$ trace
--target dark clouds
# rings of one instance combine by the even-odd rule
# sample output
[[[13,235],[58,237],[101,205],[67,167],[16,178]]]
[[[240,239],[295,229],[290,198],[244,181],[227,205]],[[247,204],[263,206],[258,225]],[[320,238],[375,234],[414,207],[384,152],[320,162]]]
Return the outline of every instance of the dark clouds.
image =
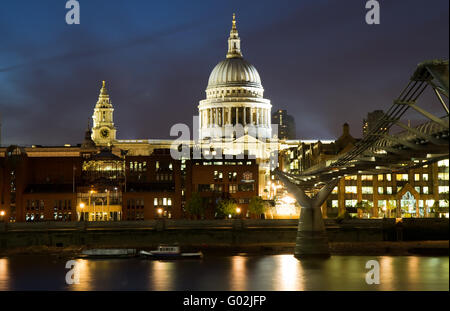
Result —
[[[448,0],[381,1],[381,26],[369,26],[364,23],[364,1],[357,0],[339,1],[167,1],[163,2],[133,1],[81,1],[81,26],[68,26],[63,23],[65,10],[50,0],[20,4],[10,0],[2,3],[0,15],[0,108],[3,126],[3,143],[8,144],[52,144],[79,143],[98,96],[101,80],[106,80],[115,110],[115,122],[118,128],[118,137],[123,139],[144,138],[168,138],[171,125],[180,122],[191,124],[193,114],[197,113],[198,101],[204,98],[208,76],[215,64],[224,58],[232,11],[236,11],[244,56],[258,68],[266,93],[275,109],[285,108],[296,118],[298,137],[303,138],[335,138],[344,122],[350,122],[353,136],[360,136],[362,118],[371,110],[388,107],[404,86],[417,63],[430,58],[448,58]]]

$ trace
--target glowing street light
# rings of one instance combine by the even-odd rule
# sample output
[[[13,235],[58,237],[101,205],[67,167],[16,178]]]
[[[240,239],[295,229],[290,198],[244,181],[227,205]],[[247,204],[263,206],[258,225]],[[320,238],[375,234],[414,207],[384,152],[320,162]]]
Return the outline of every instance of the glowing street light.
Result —
[[[5,211],[1,210],[3,211],[0,211],[0,216],[4,216],[5,215]]]
[[[239,214],[240,214],[241,210],[238,206],[236,209],[236,213]]]
[[[82,201],[79,205],[79,206],[82,210],[85,206],[85,205]]]

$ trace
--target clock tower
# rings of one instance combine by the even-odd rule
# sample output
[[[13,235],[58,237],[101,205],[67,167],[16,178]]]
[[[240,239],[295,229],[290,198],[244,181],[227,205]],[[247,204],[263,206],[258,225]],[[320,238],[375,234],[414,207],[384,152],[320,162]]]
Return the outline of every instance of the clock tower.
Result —
[[[113,122],[113,113],[114,109],[112,105],[105,84],[104,80],[102,86],[100,93],[97,103],[95,107],[93,117],[92,140],[98,145],[112,145],[116,139],[116,129]]]

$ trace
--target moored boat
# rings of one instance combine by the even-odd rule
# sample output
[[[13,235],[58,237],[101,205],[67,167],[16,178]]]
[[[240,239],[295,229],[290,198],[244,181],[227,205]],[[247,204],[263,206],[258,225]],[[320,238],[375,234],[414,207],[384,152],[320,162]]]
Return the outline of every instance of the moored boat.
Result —
[[[137,255],[136,249],[86,249],[88,250],[83,250],[80,256],[82,258],[124,258],[133,257]]]
[[[142,250],[138,253],[143,257],[151,259],[177,259],[202,258],[203,256],[202,252],[181,253],[179,246],[175,245],[159,245],[157,250],[147,251]]]

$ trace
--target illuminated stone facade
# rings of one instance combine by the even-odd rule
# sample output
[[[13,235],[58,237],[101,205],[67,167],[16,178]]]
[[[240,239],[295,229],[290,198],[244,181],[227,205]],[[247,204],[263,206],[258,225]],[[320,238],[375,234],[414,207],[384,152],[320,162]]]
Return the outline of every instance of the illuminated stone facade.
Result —
[[[243,57],[240,46],[240,38],[237,31],[235,19],[233,15],[233,20],[232,27],[228,41],[228,52],[225,59],[215,66],[210,75],[206,92],[206,99],[201,101],[199,105],[200,129],[200,139],[209,138],[221,138],[226,137],[237,138],[247,134],[257,138],[263,141],[272,137],[271,118],[271,107],[270,100],[263,98],[264,91],[259,74],[254,66],[247,62]]]

